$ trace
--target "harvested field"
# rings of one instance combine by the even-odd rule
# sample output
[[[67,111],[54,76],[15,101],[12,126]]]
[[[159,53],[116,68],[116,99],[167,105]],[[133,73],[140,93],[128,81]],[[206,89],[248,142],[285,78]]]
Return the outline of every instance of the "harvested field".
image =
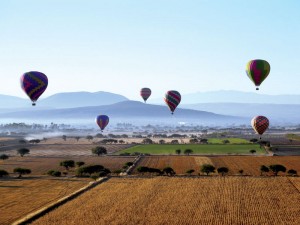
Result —
[[[229,168],[229,174],[232,175],[238,174],[238,171],[242,169],[245,175],[251,175],[256,176],[260,175],[260,166],[264,165],[268,166],[272,164],[280,164],[284,165],[288,169],[294,169],[300,172],[300,156],[274,156],[276,157],[268,156],[209,156],[205,157],[199,156],[144,156],[139,162],[137,166],[144,166],[162,169],[167,166],[171,166],[177,174],[183,174],[189,169],[194,169],[197,174],[200,170],[200,166],[206,163],[214,165],[216,168],[225,166]],[[132,173],[138,173],[135,169]]]
[[[233,175],[234,174],[238,174],[238,171],[242,169],[243,170],[245,175],[253,175],[257,176],[260,175],[260,169],[261,165],[265,165],[268,166],[272,164],[280,164],[284,165],[287,169],[287,170],[292,169],[296,169],[299,173],[300,169],[300,156],[272,156],[274,157],[266,156],[232,156],[230,157],[221,156],[217,157],[211,157],[213,164],[216,168],[224,166],[229,168],[229,174]],[[283,173],[279,173],[280,176]]]
[[[157,178],[141,178],[137,179],[113,178],[49,213],[34,222],[33,225],[56,224],[74,224],[78,225],[101,224],[202,224],[215,224],[224,225],[241,224],[248,225],[253,224],[296,225],[300,224],[300,193],[287,177],[265,178],[241,177],[224,177],[178,178],[155,177]]]
[[[272,152],[277,155],[280,156],[300,156],[300,145],[277,145],[272,147]]]
[[[56,170],[65,171],[64,167],[59,166],[59,163],[64,160],[74,160],[75,162],[79,161],[83,161],[86,165],[99,164],[104,166],[112,171],[123,168],[121,167],[127,162],[132,161],[136,158],[132,156],[127,157],[117,156],[86,156],[78,157],[80,156],[58,157],[34,157],[30,155],[22,157],[19,156],[11,157],[7,160],[4,161],[0,160],[0,168],[9,171],[7,172],[12,172],[14,168],[19,167],[27,168],[32,170],[32,175],[41,175],[46,173],[50,170]],[[71,168],[70,173],[75,170]]]
[[[59,179],[27,177],[23,179],[0,179],[0,209],[1,213],[0,220],[0,224],[10,224],[15,221],[36,210],[61,198],[75,191],[88,184],[92,180],[88,179],[81,179],[75,178],[69,179],[59,178]]]
[[[63,144],[60,143],[56,144],[37,144],[33,145],[31,144],[11,146],[7,146],[6,148],[2,147],[0,154],[7,154],[12,156],[16,156],[17,154],[17,149],[24,147],[30,149],[30,155],[33,156],[48,156],[52,157],[57,156],[92,156],[92,154],[91,149],[96,146],[100,146],[97,144],[76,144],[78,143],[70,144]],[[112,154],[114,153],[133,146],[134,145],[118,144],[108,144],[106,145],[99,145],[106,148],[108,154]]]

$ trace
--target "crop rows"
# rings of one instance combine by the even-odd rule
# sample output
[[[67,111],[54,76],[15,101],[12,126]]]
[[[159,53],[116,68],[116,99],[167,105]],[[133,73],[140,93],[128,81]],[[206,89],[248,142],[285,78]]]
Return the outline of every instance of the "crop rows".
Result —
[[[14,221],[21,218],[26,215],[46,205],[75,191],[88,184],[91,179],[42,179],[29,178],[25,179],[10,179],[0,180],[0,210],[1,214],[0,219],[0,224],[10,224]]]
[[[212,177],[190,178],[173,178],[157,177],[155,178],[141,178],[137,179],[113,178],[60,207],[34,222],[35,225],[42,224],[75,224],[79,225],[98,224],[201,224],[244,224],[293,225],[300,224],[300,196],[299,192],[287,177],[265,178],[243,177]]]
[[[272,164],[280,164],[284,165],[288,169],[293,169],[300,172],[300,156],[278,156],[274,157],[266,156],[216,156],[212,157],[208,156],[207,157],[195,156],[147,156],[142,158],[139,162],[137,166],[144,166],[162,169],[165,167],[169,166],[173,168],[177,174],[183,174],[190,169],[194,169],[197,174],[200,170],[201,165],[206,164],[213,164],[216,168],[223,167],[229,167],[229,175],[233,175],[238,174],[239,170],[244,170],[244,175],[253,175],[255,176],[260,175],[260,168],[262,164],[268,166]],[[133,173],[138,173],[135,169]]]

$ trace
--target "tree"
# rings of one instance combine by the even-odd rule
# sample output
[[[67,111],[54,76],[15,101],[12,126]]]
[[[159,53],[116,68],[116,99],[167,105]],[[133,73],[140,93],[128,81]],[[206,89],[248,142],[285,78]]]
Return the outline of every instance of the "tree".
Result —
[[[190,175],[196,171],[192,169],[188,170],[185,172],[189,175]]]
[[[148,172],[149,168],[144,166],[141,166],[137,168],[137,170],[138,172],[143,174],[147,172]]]
[[[255,143],[259,140],[255,138],[248,140],[252,143]]]
[[[47,172],[48,175],[56,177],[60,177],[61,176],[61,172],[59,171],[51,170]]]
[[[198,143],[198,139],[197,138],[193,138],[188,141],[192,144]]]
[[[179,144],[179,141],[175,139],[176,140],[172,140],[171,143],[172,144]]]
[[[208,144],[208,139],[200,139],[200,143],[207,144]]]
[[[74,160],[66,160],[61,162],[60,161],[60,166],[62,166],[66,168],[66,170],[69,170],[70,167],[75,167],[75,163]]]
[[[255,154],[256,152],[256,150],[252,149],[248,151],[252,154]]]
[[[293,169],[291,169],[286,172],[291,176],[296,176],[297,175],[297,171]]]
[[[9,156],[5,154],[1,154],[0,157],[1,160],[5,160],[9,158]]]
[[[124,140],[120,140],[118,141],[120,144],[124,144],[126,142]]]
[[[191,149],[185,149],[184,152],[184,154],[188,155],[193,153],[193,150]]]
[[[177,155],[180,155],[181,153],[181,149],[176,149],[175,151]]]
[[[160,141],[159,139],[159,144],[165,144],[166,143],[165,140],[161,139]]]
[[[89,141],[93,140],[93,136],[92,135],[88,135],[87,134],[86,139]]]
[[[97,146],[97,147],[92,148],[92,153],[98,155],[99,156],[105,154],[107,154],[107,149],[106,148],[101,146]]]
[[[35,144],[41,143],[40,142],[40,140],[38,139],[33,139],[28,141],[30,142],[28,143]]]
[[[29,169],[23,168],[17,167],[19,168],[15,168],[13,171],[14,173],[18,173],[19,174],[18,178],[21,178],[23,174],[24,175],[32,173],[31,172],[31,170]]]
[[[264,173],[268,173],[269,172],[269,168],[267,166],[263,165],[260,167],[261,177]]]
[[[27,143],[26,140],[22,139],[23,140],[19,140],[19,144],[26,144]]]
[[[176,174],[174,170],[172,169],[174,168],[169,167],[165,167],[162,171],[163,173],[169,176],[172,176]]]
[[[7,171],[3,170],[0,169],[0,177],[8,176],[9,175]]]
[[[17,150],[17,154],[21,154],[20,155],[22,158],[25,154],[29,154],[30,152],[30,150],[26,148],[21,148]]]
[[[153,144],[153,141],[149,138],[145,138],[147,139],[143,139],[142,143],[145,144]]]
[[[270,165],[269,167],[272,172],[273,172],[275,176],[277,176],[279,172],[286,172],[286,167],[282,166],[284,165],[277,164],[273,164],[275,165]]]
[[[225,144],[229,144],[230,142],[230,141],[226,139],[221,141],[223,142],[221,143]]]
[[[62,138],[65,142],[67,138],[67,136],[66,135],[62,135]]]
[[[206,175],[210,175],[208,174],[211,173],[215,172],[215,167],[213,165],[209,164],[203,164],[201,167],[201,172],[206,173]]]
[[[89,174],[91,177],[91,174],[95,173],[99,173],[100,171],[104,171],[105,168],[101,165],[92,165],[88,166],[84,166],[77,169],[76,174],[80,176],[84,175],[85,174]]]
[[[76,161],[76,165],[79,167],[83,166],[83,165],[86,163],[82,161],[78,161],[77,163]]]
[[[75,137],[75,138],[77,142],[79,141],[80,137],[78,136]]]
[[[133,162],[126,162],[124,165],[128,167],[132,166],[133,164]]]
[[[219,167],[217,170],[217,172],[223,176],[229,172],[229,169],[226,167]]]

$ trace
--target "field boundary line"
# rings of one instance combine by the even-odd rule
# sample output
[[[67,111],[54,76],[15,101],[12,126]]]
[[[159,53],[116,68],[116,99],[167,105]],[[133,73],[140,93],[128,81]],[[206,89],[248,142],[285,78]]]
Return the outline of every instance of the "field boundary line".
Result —
[[[300,191],[297,187],[290,179],[289,177],[288,179],[289,181],[292,185],[298,192],[300,195]]]
[[[101,178],[96,181],[92,182],[76,191],[50,204],[35,211],[16,221],[11,224],[13,225],[24,225],[30,223],[46,214],[60,206],[75,198],[89,190],[106,181],[110,179],[107,177],[103,178]]]

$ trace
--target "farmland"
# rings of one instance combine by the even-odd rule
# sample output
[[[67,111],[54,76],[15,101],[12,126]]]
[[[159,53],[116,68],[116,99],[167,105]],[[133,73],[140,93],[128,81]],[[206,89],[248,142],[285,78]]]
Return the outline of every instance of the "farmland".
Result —
[[[161,145],[157,144],[147,144],[145,145],[139,145],[128,148],[117,152],[117,154],[126,153],[124,152],[131,153],[138,152],[142,153],[155,154],[176,154],[174,150],[181,149],[182,155],[185,149],[192,149],[194,154],[249,154],[249,150],[253,149],[256,150],[257,154],[266,154],[266,152],[256,144],[165,144]]]
[[[1,213],[0,220],[0,224],[10,224],[14,221],[21,218],[27,214],[32,212],[73,192],[88,184],[91,179],[79,179],[75,178],[69,179],[66,178],[62,179],[46,178],[29,177],[21,179],[0,179],[0,194],[1,198],[0,203],[0,209]]]
[[[300,224],[300,194],[293,184],[298,182],[299,178],[291,178],[286,177],[266,178],[240,177],[224,177],[178,178],[155,177],[157,178],[141,178],[135,179],[113,178],[49,213],[37,220],[33,224],[108,224],[247,224],[289,224],[293,225]]]
[[[58,157],[37,157],[28,155],[23,157],[11,157],[7,160],[4,161],[0,160],[0,165],[1,169],[5,169],[9,172],[12,172],[14,168],[19,167],[27,168],[32,170],[32,175],[41,175],[46,173],[50,170],[57,170],[64,171],[63,167],[59,166],[59,163],[64,160],[74,160],[75,162],[79,161],[83,161],[86,165],[90,165],[94,164],[102,165],[112,171],[116,170],[121,169],[124,164],[129,161],[133,161],[135,157],[110,156],[86,156],[78,157],[80,156]],[[73,173],[74,169],[70,169],[69,173]]]
[[[168,166],[172,167],[177,174],[185,174],[188,169],[194,169],[198,173],[202,164],[211,164],[217,168],[220,167],[225,167],[229,168],[229,175],[237,175],[239,170],[244,170],[244,175],[256,176],[260,175],[260,166],[264,165],[268,166],[272,164],[280,164],[284,165],[288,169],[294,169],[300,172],[300,156],[281,156],[283,157],[256,156],[204,156],[144,156],[138,163],[137,167],[142,166],[161,169]],[[138,173],[135,169],[133,172],[134,174]]]

